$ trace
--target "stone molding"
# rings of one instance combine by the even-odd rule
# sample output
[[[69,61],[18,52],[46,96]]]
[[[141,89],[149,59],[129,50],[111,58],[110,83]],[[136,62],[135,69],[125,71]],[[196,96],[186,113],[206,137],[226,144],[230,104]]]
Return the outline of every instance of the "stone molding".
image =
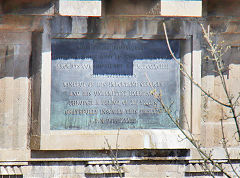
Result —
[[[50,130],[50,102],[51,80],[51,35],[51,31],[55,30],[51,28],[50,23],[47,19],[44,23],[44,32],[39,36],[42,40],[42,44],[39,61],[39,79],[33,83],[33,86],[40,82],[41,84],[41,88],[35,96],[41,96],[36,100],[39,100],[40,104],[35,106],[39,109],[39,115],[34,116],[33,123],[37,127],[33,129],[40,132],[33,135],[31,140],[33,144],[31,149],[36,150],[76,150],[81,149],[85,150],[98,149],[108,149],[105,139],[105,136],[111,145],[116,145],[117,131],[84,131],[78,130],[58,131]],[[180,131],[172,129],[174,130],[124,130],[120,131],[119,141],[120,145],[119,149],[172,149],[191,148],[190,144],[186,141],[178,141],[179,136],[182,137]],[[183,41],[182,59],[188,71],[193,74],[193,78],[201,84],[201,60],[201,52],[199,49],[198,31],[193,29],[189,35],[183,34],[180,32],[174,36],[171,32],[170,35],[171,39],[182,39]],[[183,99],[182,104],[183,108],[190,108],[190,110],[183,111],[186,118],[187,118],[193,133],[198,135],[199,133],[201,110],[201,92],[194,86],[191,90],[191,85],[187,83],[187,79],[182,78],[183,85],[182,90]],[[163,37],[152,34],[148,36],[142,34],[142,39],[163,39]],[[110,38],[118,38],[118,33]],[[105,34],[103,38],[107,38],[109,34]],[[191,108],[191,99],[194,104]],[[140,38],[141,34],[137,34]],[[37,98],[33,98],[34,102]]]

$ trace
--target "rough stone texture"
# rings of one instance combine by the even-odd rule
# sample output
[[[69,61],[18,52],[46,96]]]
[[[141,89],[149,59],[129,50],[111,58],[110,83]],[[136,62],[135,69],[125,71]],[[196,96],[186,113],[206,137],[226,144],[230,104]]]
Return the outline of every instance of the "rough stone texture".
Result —
[[[100,18],[86,18],[56,17],[51,20],[51,34],[48,26],[42,36],[46,37],[44,44],[47,48],[42,51],[42,61],[47,64],[42,64],[42,76],[40,81],[42,82],[41,93],[45,93],[45,95],[41,94],[41,100],[42,102],[40,108],[45,108],[41,110],[42,114],[35,117],[40,119],[38,124],[41,128],[41,132],[36,139],[32,137],[32,142],[37,139],[40,137],[40,149],[47,150],[96,149],[108,148],[104,141],[106,136],[110,144],[114,144],[117,135],[117,131],[62,131],[57,132],[49,130],[49,115],[47,115],[49,103],[51,101],[45,100],[50,97],[47,93],[49,90],[50,79],[49,66],[50,56],[43,57],[44,53],[50,51],[50,43],[49,36],[60,38],[76,38],[80,37],[91,38],[124,38],[159,39],[164,39],[163,27],[162,24],[163,20],[162,18],[130,17],[111,17]],[[147,131],[141,130],[131,131],[123,130],[119,137],[120,149],[132,149],[177,148],[189,148],[188,144],[184,141],[178,141],[177,138],[180,133],[173,130],[168,132],[163,130]],[[179,21],[173,18],[171,18],[166,21],[169,35],[172,39],[185,39],[184,42],[192,35],[194,36],[193,49],[193,54],[187,56],[190,60],[194,61],[191,68],[191,62],[186,66],[190,71],[193,67],[192,73],[195,80],[201,82],[201,54],[199,43],[200,34],[198,37],[199,31],[195,23],[195,19],[190,18]],[[194,87],[193,94],[192,118],[194,115],[194,119],[191,126],[195,135],[200,135],[200,114],[201,110],[200,105],[201,96],[198,89]],[[83,23],[81,30],[77,30],[76,21],[78,24]],[[123,24],[123,28],[119,31],[119,23]],[[33,81],[33,86],[39,85]],[[186,107],[191,107],[189,102]],[[85,144],[84,140],[90,140]],[[35,150],[39,148],[33,147],[31,148]],[[191,52],[186,50],[186,54]],[[187,95],[191,95],[190,91]],[[34,118],[34,127],[35,127],[35,120]]]
[[[108,175],[117,176],[107,150],[75,152],[71,151],[45,151],[38,153],[29,149],[30,134],[35,135],[39,140],[33,139],[37,142],[31,142],[32,147],[39,149],[40,138],[41,132],[39,113],[40,98],[39,91],[41,80],[41,53],[37,50],[42,47],[42,32],[47,18],[30,16],[3,15],[1,19],[0,26],[0,175],[23,175],[30,178],[67,177],[94,177]],[[106,6],[105,16],[100,18],[86,17],[61,17],[57,16],[52,18],[52,37],[84,38],[144,38],[151,39],[164,37],[162,24],[165,20],[170,38],[188,38],[196,42],[201,41],[201,46],[195,51],[202,50],[201,71],[198,71],[197,78],[205,89],[216,98],[226,102],[225,95],[221,85],[219,77],[214,71],[214,65],[209,61],[202,59],[206,54],[205,46],[196,19],[192,18],[177,18],[143,17],[132,16],[124,17],[108,16],[112,10]],[[210,177],[203,168],[203,164],[196,150],[189,148],[187,154],[175,153],[179,151],[157,153],[158,149],[148,151],[143,149],[138,151],[121,150],[120,163],[124,170],[124,177]],[[240,87],[240,54],[239,50],[240,44],[239,36],[240,28],[239,18],[231,16],[238,16],[239,6],[236,1],[231,0],[218,1],[214,0],[208,2],[209,16],[198,20],[202,22],[217,34],[216,40],[220,42],[224,40],[226,45],[230,45],[231,49],[224,57],[224,61],[229,70],[224,73],[230,93],[236,100]],[[197,107],[202,104],[200,117],[197,113],[192,113],[190,121],[190,128],[195,134],[200,135],[201,142],[209,154],[213,148],[213,156],[219,160],[230,174],[233,174],[230,165],[225,162],[226,154],[221,147],[221,141],[222,137],[220,119],[225,115],[229,116],[229,111],[220,106],[207,97],[203,95],[194,103],[195,111],[199,112]],[[224,121],[224,129],[228,144],[234,166],[239,173],[239,145],[236,141],[235,127],[233,119]],[[0,9],[0,13],[16,12],[11,5],[18,4],[21,8],[25,6],[23,2],[29,2],[29,0],[15,1],[6,1]],[[219,171],[214,171],[217,177],[224,177]],[[41,1],[34,1],[33,6],[38,6]],[[199,66],[201,61],[194,61]],[[113,137],[111,144],[116,143]],[[90,140],[83,140],[79,145],[85,142]],[[140,10],[146,8],[141,5]],[[236,111],[240,112],[239,105]],[[41,2],[48,4],[47,0]],[[198,33],[192,37],[193,32]],[[65,136],[68,141],[70,136]],[[48,139],[45,144],[50,144]],[[136,139],[133,143],[139,143]],[[129,138],[124,136],[124,140]]]
[[[237,1],[233,0],[221,0],[221,2],[220,2],[217,0],[209,0],[207,1],[208,11],[208,15],[211,16],[238,16],[238,18],[240,14],[239,11],[239,5]]]
[[[76,162],[63,162],[59,163],[53,162],[42,164],[37,162],[26,166],[10,166],[0,167],[1,173],[4,175],[24,175],[24,177],[29,177],[45,178],[59,177],[63,178],[68,177],[79,177],[83,178],[94,177],[119,177],[118,174],[111,172],[110,174],[108,169],[109,165],[102,165],[88,166],[80,165]],[[129,164],[123,166],[123,177],[132,178],[142,178],[169,177],[174,178],[187,177],[212,177],[205,172],[204,165],[203,163],[194,163],[186,164],[182,163],[178,164],[175,162],[153,162],[146,164],[135,164],[137,165]],[[216,177],[223,177],[222,173],[215,169],[213,169],[213,173],[214,173]],[[227,170],[231,169],[228,165],[223,163],[222,166]],[[233,164],[234,168],[239,172],[239,165]],[[107,167],[106,168],[105,172],[102,168],[103,166]],[[233,176],[232,172],[228,173]],[[212,169],[211,165],[208,166]]]
[[[6,1],[2,0],[0,2],[0,6],[2,7],[0,12],[4,14],[18,14],[43,15],[53,15],[54,13],[54,5],[52,0],[40,0],[42,1],[36,0],[10,0]]]
[[[19,36],[17,37],[10,33],[8,34],[5,33],[9,30],[10,31],[20,32],[18,31],[26,32],[30,32],[35,30],[38,29],[38,31],[41,30],[41,26],[39,25],[41,22],[41,17],[31,16],[19,16],[9,15],[5,15],[1,17],[0,29],[6,32],[1,34],[2,38],[0,39],[4,41],[1,41],[1,43],[11,43],[11,39],[12,41],[13,39],[15,44],[22,43],[26,43],[26,38],[24,39],[25,36]],[[28,43],[30,42],[29,40]]]
[[[210,24],[209,29],[216,33],[214,40],[218,44],[222,43],[224,46],[228,45],[232,48],[223,56],[223,60],[226,67],[224,73],[225,78],[228,91],[231,97],[233,97],[233,102],[237,99],[239,91],[239,85],[237,85],[239,78],[239,55],[238,48],[239,44],[238,37],[238,33],[239,23],[237,18],[230,19],[222,18],[215,18],[211,17],[207,19],[209,24]],[[221,119],[225,119],[228,117],[233,117],[229,109],[220,105],[213,101],[207,96],[203,96],[202,103],[203,112],[202,113],[202,121],[203,125],[202,130],[203,133],[202,138],[204,140],[205,146],[210,147],[217,145],[221,146],[222,132],[221,123]],[[208,60],[203,60],[202,80],[203,86],[212,96],[221,101],[228,104],[228,101],[221,81],[219,75],[215,72],[216,68],[212,62]],[[224,132],[225,136],[228,141],[228,145],[235,146],[239,146],[236,140],[236,127],[233,118],[230,118],[226,121],[224,121]],[[236,112],[239,113],[239,106],[236,106]],[[213,137],[207,137],[207,135],[213,135]],[[203,55],[208,55],[205,51]]]
[[[22,171],[24,175],[24,177],[37,177],[41,178],[46,177],[50,178],[53,177],[77,177],[85,177],[84,174],[84,165],[78,163],[72,162],[49,162],[41,163],[37,162],[22,168]]]
[[[1,120],[0,124],[1,136],[1,143],[0,147],[1,151],[0,160],[7,160],[26,159],[27,151],[20,151],[27,149],[29,140],[28,135],[30,112],[29,108],[30,106],[30,87],[28,78],[29,58],[30,60],[31,47],[30,43],[31,37],[31,33],[25,32],[21,33],[9,32],[0,32],[1,43],[1,59],[0,94],[0,110]],[[16,156],[12,155],[7,158],[6,156],[10,150],[16,150]],[[24,37],[20,42],[19,36]],[[17,154],[19,153],[23,154],[22,156]],[[11,152],[14,154],[14,151]]]
[[[101,16],[102,2],[98,0],[94,1],[71,1],[59,0],[59,14],[63,16]]]

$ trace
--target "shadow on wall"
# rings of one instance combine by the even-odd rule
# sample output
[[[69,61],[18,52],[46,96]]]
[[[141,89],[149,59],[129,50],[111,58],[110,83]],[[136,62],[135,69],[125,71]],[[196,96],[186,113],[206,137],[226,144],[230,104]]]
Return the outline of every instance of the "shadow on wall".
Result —
[[[26,144],[28,121],[27,121],[29,114],[28,110],[29,98],[29,63],[31,48],[29,41],[31,40],[31,33],[9,32],[3,32],[3,30],[0,34],[0,133],[1,137],[0,142],[0,149],[21,149],[26,148]]]
[[[34,61],[34,65],[32,59],[35,58],[39,58],[41,55],[40,51],[41,47],[41,40],[39,40],[36,44],[36,39],[35,41],[34,39],[35,43],[32,43],[32,46],[34,53],[31,52],[31,44],[27,44],[28,45],[22,44],[0,44],[0,79],[7,77],[12,77],[13,79],[22,78],[28,78],[32,76],[32,71],[36,71],[40,72],[40,64],[36,63],[36,61]],[[8,35],[6,35],[8,33],[3,33],[7,36],[5,37],[7,38],[11,37]],[[34,32],[33,34],[33,38],[36,36]],[[36,35],[41,36],[40,32]],[[26,43],[29,43],[28,42],[26,38]],[[30,37],[28,40],[31,40]],[[38,53],[36,52],[35,51],[38,51]],[[37,68],[39,69],[34,69]]]
[[[84,150],[86,151],[32,151],[31,154],[31,158],[35,159],[50,158],[94,158],[92,157],[100,158],[109,157],[111,151],[107,150],[94,150],[88,151]],[[188,149],[164,149],[156,150],[147,149],[143,150],[118,150],[118,157],[121,158],[132,157],[133,154],[135,158],[142,157],[140,158],[146,157],[150,158],[153,157],[189,157],[190,155],[190,150]],[[114,152],[117,150],[113,150]]]
[[[31,51],[30,46],[26,45],[14,44],[0,44],[0,79],[7,77],[12,77],[13,79],[22,78],[29,78],[29,65],[30,53]],[[14,84],[9,81],[10,82],[9,85]]]
[[[0,0],[0,3],[2,7],[2,13],[6,14],[13,13],[18,13],[22,14],[27,13],[38,13],[42,12],[43,13],[53,5],[53,0]]]
[[[71,35],[76,35],[72,32],[76,32],[82,35],[82,38],[96,39],[101,37],[106,38],[112,38],[112,34],[117,38],[118,36],[126,38],[140,39],[144,36],[147,35],[151,36],[151,39],[164,39],[163,28],[162,23],[164,19],[157,19],[153,21],[149,19],[138,17],[131,16],[129,17],[119,17],[105,16],[101,18],[95,17],[73,17],[75,18],[67,17],[62,17],[58,16],[51,19],[52,29],[52,38],[65,38]],[[227,20],[215,19],[215,17],[212,21],[206,18],[206,21],[202,21],[202,23],[211,24],[211,31],[217,33],[219,39],[216,40],[228,42],[228,45],[233,46],[224,57],[225,61],[226,68],[231,64],[240,64],[240,44],[239,37],[235,37],[238,34],[228,33],[235,30],[236,32],[236,27],[239,27],[239,33],[240,31],[240,26],[234,22],[227,22]],[[169,18],[165,20],[170,40],[171,39],[183,39],[193,35],[198,39],[196,40],[202,41],[201,46],[195,46],[195,51],[202,50],[202,58],[203,58],[207,55],[205,52],[205,42],[202,35],[201,28],[199,24],[196,19],[184,18]],[[202,59],[202,63],[202,77],[209,75],[217,75],[214,71],[214,67],[211,63],[213,62]],[[111,4],[115,4],[115,0],[107,0],[108,4],[106,5],[110,10]],[[81,24],[81,30],[79,30],[79,24]],[[120,9],[125,7],[123,5]]]
[[[0,45],[0,79],[5,77],[14,76],[14,45]]]
[[[223,73],[225,75],[229,78],[231,78],[231,76],[229,76],[231,68],[230,66],[234,67],[233,66],[237,67],[240,63],[240,47],[237,43],[237,45],[234,44],[234,39],[233,41],[229,38],[227,38],[223,35],[218,35],[221,36],[217,38],[219,38],[217,44],[221,44],[219,43],[223,41],[227,44],[224,45],[231,47],[227,51],[222,57],[224,66]],[[208,54],[206,48],[204,47],[202,51],[202,77],[210,75],[216,76],[220,75],[216,72],[217,70],[216,65],[214,61],[210,60],[207,59],[206,56],[212,56]],[[232,38],[236,37],[235,36],[235,34],[230,34],[229,36]],[[204,39],[203,40],[204,42]]]
[[[105,0],[105,11],[106,15],[160,15],[160,0],[120,0],[122,1],[116,0]]]
[[[238,0],[208,0],[207,4],[208,8],[208,15],[211,16],[240,16],[240,4]]]

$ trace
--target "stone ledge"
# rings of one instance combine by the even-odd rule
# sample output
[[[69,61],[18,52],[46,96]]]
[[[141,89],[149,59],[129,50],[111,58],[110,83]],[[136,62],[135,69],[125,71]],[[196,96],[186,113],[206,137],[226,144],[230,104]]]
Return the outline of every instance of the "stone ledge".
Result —
[[[112,149],[117,149],[115,148],[117,137],[118,130],[96,131],[53,131],[51,130],[49,134],[45,134],[41,135],[40,146],[40,150],[108,150],[108,144],[111,145]],[[190,143],[186,140],[180,138],[184,138],[182,134],[179,130],[173,129],[161,129],[155,130],[121,130],[119,134],[118,144],[119,144],[118,149],[169,149],[186,149],[191,147]],[[34,150],[35,148],[31,148]],[[88,142],[85,141],[88,140]]]
[[[5,163],[6,162],[11,161],[9,162],[20,161],[20,164],[22,163],[21,161],[28,161],[30,158],[30,150],[22,149],[21,151],[20,149],[16,150],[4,149],[0,149],[0,164],[1,166],[1,161]]]

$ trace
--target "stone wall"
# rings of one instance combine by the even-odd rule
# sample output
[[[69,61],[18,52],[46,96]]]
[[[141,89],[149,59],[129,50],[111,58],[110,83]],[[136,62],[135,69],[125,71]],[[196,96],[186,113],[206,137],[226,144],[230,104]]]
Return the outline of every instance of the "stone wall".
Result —
[[[1,78],[0,82],[1,88],[1,103],[0,108],[1,118],[1,156],[0,160],[14,160],[23,159],[27,158],[24,155],[29,151],[27,151],[29,139],[28,137],[30,122],[31,114],[30,110],[31,106],[31,91],[29,77],[29,61],[31,53],[31,32],[9,32],[5,31],[1,33]]]
[[[225,101],[225,95],[222,89],[219,77],[214,71],[213,63],[203,58],[207,54],[199,23],[199,21],[216,34],[216,41],[220,42],[224,40],[224,44],[232,46],[223,59],[230,70],[224,73],[231,93],[235,98],[240,90],[239,28],[239,19],[236,11],[226,10],[221,3],[214,7],[213,1],[206,3],[205,16],[199,19],[191,18],[167,18],[159,17],[117,16],[108,14],[112,7],[107,6],[104,17],[50,17],[26,15],[2,15],[0,25],[0,175],[22,175],[26,177],[91,177],[118,176],[113,164],[107,148],[95,150],[80,150],[76,149],[67,151],[61,150],[56,151],[40,150],[40,140],[30,143],[31,135],[41,136],[41,129],[39,112],[43,112],[44,106],[40,106],[39,90],[43,72],[41,67],[43,61],[39,61],[42,54],[37,50],[43,46],[41,40],[47,23],[51,22],[52,37],[59,37],[78,38],[147,38],[151,39],[164,38],[162,22],[166,22],[170,38],[185,39],[190,36],[198,44],[195,51],[202,50],[202,58],[198,61],[193,61],[197,72],[194,78],[200,82],[205,89],[218,99]],[[191,147],[183,149],[156,149],[155,145],[145,149],[135,149],[129,150],[123,149],[119,151],[119,162],[123,169],[123,176],[128,177],[184,177],[209,176],[203,168],[203,164],[196,150]],[[192,88],[192,92],[194,100],[189,120],[191,124],[191,129],[208,151],[213,149],[212,155],[231,172],[229,165],[225,163],[226,155],[220,144],[222,137],[220,120],[228,111],[205,96],[200,94],[197,88]],[[233,165],[237,167],[239,173],[239,145],[236,141],[235,127],[233,119],[225,120],[224,129],[229,142]],[[8,3],[2,3],[1,13],[8,13],[15,9]],[[33,3],[32,7],[49,7],[49,2],[44,0],[43,4]],[[25,4],[20,1],[14,1],[18,7],[25,9]],[[230,7],[239,8],[235,1],[231,1]],[[216,176],[223,177],[222,173],[214,169]],[[30,147],[39,148],[34,151]],[[182,124],[187,128],[186,123]],[[224,13],[228,15],[223,17]],[[112,140],[113,145],[115,140]]]
[[[226,83],[228,87],[228,90],[232,97],[237,98],[239,90],[239,85],[237,85],[239,78],[239,67],[240,61],[238,57],[239,53],[238,47],[239,45],[238,22],[237,18],[225,19],[227,18],[216,18],[208,17],[206,24],[209,24],[209,28],[216,34],[215,39],[217,43],[221,43],[225,46],[229,46],[230,48],[227,53],[223,57],[224,63],[226,67],[226,71],[223,73],[226,79]],[[202,98],[202,123],[204,135],[205,145],[211,147],[220,144],[222,136],[220,120],[226,116],[230,115],[228,110],[220,105],[208,99],[208,97],[204,96]],[[220,100],[227,102],[226,94],[224,92],[220,79],[219,75],[217,74],[212,62],[208,60],[203,60],[202,66],[202,80],[204,88],[215,97]],[[233,119],[228,119],[224,121],[224,129],[230,145],[237,146],[238,144],[236,141],[235,124]],[[206,135],[210,133],[215,136],[211,138],[207,138]],[[239,112],[239,106],[237,106],[235,111]],[[208,55],[205,50],[204,55],[206,56]]]

